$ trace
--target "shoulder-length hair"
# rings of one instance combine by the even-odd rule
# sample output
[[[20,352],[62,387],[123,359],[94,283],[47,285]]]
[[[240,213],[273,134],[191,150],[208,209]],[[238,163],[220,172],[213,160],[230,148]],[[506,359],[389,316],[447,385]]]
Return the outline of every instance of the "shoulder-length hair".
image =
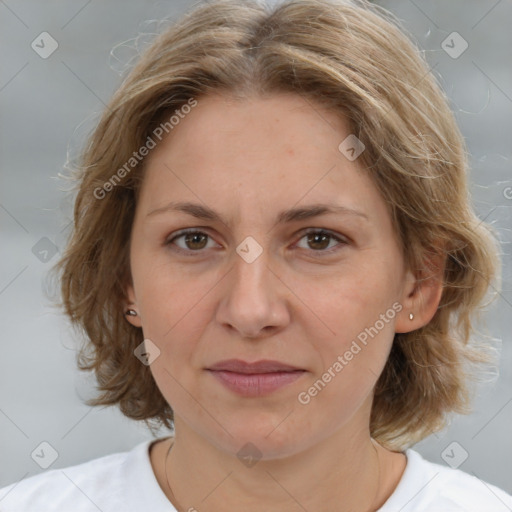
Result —
[[[160,33],[135,65],[109,103],[76,164],[77,192],[74,209],[74,228],[65,252],[54,270],[59,270],[63,308],[75,326],[85,333],[86,342],[79,352],[78,365],[81,370],[94,370],[101,393],[87,405],[117,405],[130,418],[172,428],[173,412],[157,387],[149,369],[134,356],[134,348],[142,342],[142,330],[127,323],[124,312],[126,284],[131,282],[129,259],[131,229],[144,169],[144,159],[130,160],[168,116],[211,92],[226,92],[238,98],[292,91],[341,115],[366,148],[359,158],[388,206],[407,266],[422,277],[428,268],[429,257],[442,251],[446,259],[442,297],[438,309],[429,324],[412,332],[395,334],[389,359],[375,387],[370,426],[371,435],[388,448],[403,448],[444,427],[449,412],[469,412],[471,373],[477,364],[488,360],[484,345],[473,344],[475,314],[482,309],[490,281],[498,277],[499,262],[496,232],[474,214],[468,193],[468,163],[465,145],[446,98],[420,52],[390,13],[365,1],[291,0],[272,7],[253,0],[211,0]]]

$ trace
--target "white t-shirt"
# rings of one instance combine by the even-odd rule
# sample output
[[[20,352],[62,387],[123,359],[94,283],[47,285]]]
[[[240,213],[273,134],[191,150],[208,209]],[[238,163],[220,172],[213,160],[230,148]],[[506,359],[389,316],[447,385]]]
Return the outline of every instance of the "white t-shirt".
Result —
[[[149,456],[149,445],[156,441],[152,439],[141,443],[128,452],[117,453],[65,468],[50,470],[0,489],[0,512],[177,512],[160,487],[153,472]],[[512,497],[500,489],[463,472],[426,461],[415,451],[410,449],[405,451],[408,463],[398,486],[379,512],[512,512]]]

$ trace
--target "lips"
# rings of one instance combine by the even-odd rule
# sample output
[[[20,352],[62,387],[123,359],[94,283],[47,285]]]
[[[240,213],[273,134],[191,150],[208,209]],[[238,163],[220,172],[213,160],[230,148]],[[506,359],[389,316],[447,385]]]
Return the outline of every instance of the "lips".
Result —
[[[269,360],[261,360],[253,363],[249,363],[241,360],[232,359],[219,362],[207,369],[212,376],[226,388],[232,392],[245,397],[256,397],[269,394],[279,389],[291,384],[301,378],[306,372],[306,370],[277,361]]]
[[[216,371],[226,371],[244,374],[259,374],[283,372],[304,371],[300,368],[276,361],[272,360],[262,360],[251,363],[236,359],[227,360],[221,361],[208,368],[209,370]]]

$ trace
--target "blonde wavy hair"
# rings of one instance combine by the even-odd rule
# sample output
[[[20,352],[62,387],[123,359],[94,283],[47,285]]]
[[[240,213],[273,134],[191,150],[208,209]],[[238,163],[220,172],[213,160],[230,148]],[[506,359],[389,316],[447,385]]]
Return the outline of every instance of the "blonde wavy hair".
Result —
[[[403,449],[445,426],[450,412],[469,412],[472,372],[490,357],[483,344],[474,343],[475,324],[492,280],[500,280],[499,245],[495,231],[475,216],[468,192],[468,164],[466,147],[445,96],[421,54],[394,16],[385,10],[365,1],[291,0],[271,7],[255,0],[213,0],[200,5],[156,36],[115,93],[72,170],[77,192],[74,208],[74,227],[65,252],[53,270],[58,272],[62,297],[59,304],[85,338],[77,359],[80,370],[95,370],[100,395],[87,401],[88,405],[118,405],[125,416],[153,425],[173,427],[173,412],[156,385],[148,366],[142,365],[133,352],[143,339],[142,330],[125,321],[126,287],[130,282],[129,243],[137,200],[144,173],[143,159],[100,199],[97,191],[142,147],[162,120],[191,100],[215,92],[226,92],[239,99],[289,91],[343,116],[366,149],[359,158],[387,204],[400,241],[405,263],[421,277],[428,268],[429,257],[442,251],[446,258],[442,297],[436,314],[426,326],[407,334],[396,333],[389,359],[376,385],[370,424],[371,436],[390,449]]]

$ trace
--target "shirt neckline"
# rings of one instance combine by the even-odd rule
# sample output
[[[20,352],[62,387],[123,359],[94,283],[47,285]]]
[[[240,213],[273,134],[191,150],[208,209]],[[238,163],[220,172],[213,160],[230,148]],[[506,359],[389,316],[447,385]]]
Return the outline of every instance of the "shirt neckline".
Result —
[[[151,445],[159,441],[173,437],[169,436],[165,438],[151,439],[143,442],[134,448],[127,461],[127,466],[129,472],[128,479],[133,496],[131,502],[135,505],[134,510],[139,506],[146,508],[150,505],[153,512],[178,512],[162,490],[151,465],[150,450]],[[406,457],[406,466],[398,483],[391,495],[377,512],[390,512],[407,505],[407,489],[418,486],[419,482],[415,469],[421,456],[412,449],[408,449],[403,452]]]
[[[165,494],[160,485],[153,470],[151,463],[149,450],[151,445],[166,438],[160,438],[144,441],[135,447],[127,460],[127,480],[129,484],[130,499],[133,510],[150,510],[153,512],[177,512],[175,507]]]
[[[419,463],[423,460],[420,454],[411,449],[408,449],[403,452],[406,457],[406,466],[402,475],[395,489],[388,499],[376,512],[395,512],[398,510],[405,512],[410,509],[405,507],[419,494],[424,485],[425,477],[418,472]],[[410,496],[411,490],[420,489],[415,495]]]

